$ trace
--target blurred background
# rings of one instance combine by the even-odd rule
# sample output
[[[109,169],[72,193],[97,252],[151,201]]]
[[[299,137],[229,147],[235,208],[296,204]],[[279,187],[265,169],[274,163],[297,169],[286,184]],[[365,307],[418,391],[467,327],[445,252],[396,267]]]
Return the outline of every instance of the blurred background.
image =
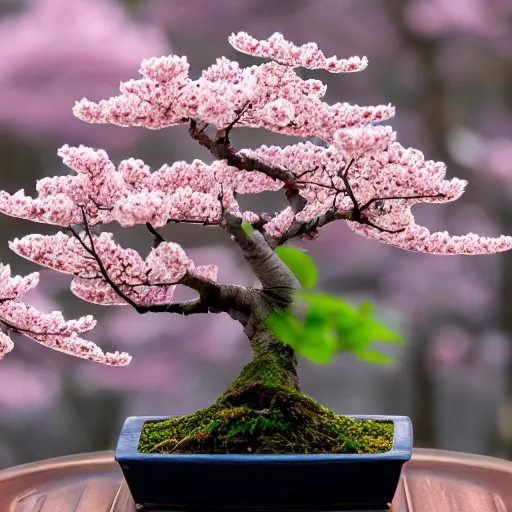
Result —
[[[104,148],[115,161],[134,156],[156,167],[176,160],[211,157],[188,137],[185,126],[156,131],[85,124],[72,116],[73,101],[86,97],[94,101],[117,94],[119,82],[135,78],[142,58],[173,53],[188,56],[193,78],[222,55],[250,66],[255,61],[236,53],[226,41],[231,32],[245,31],[264,39],[277,30],[297,44],[316,41],[327,56],[367,55],[371,65],[362,73],[343,75],[309,73],[328,84],[327,100],[371,105],[390,102],[398,107],[393,125],[402,144],[420,149],[431,159],[448,162],[448,174],[470,180],[466,195],[454,204],[417,206],[415,214],[428,228],[462,234],[472,231],[489,236],[512,233],[512,3],[508,0],[189,0],[0,0],[0,188],[12,193],[22,188],[33,194],[37,178],[68,173],[55,152],[64,143]],[[370,366],[341,355],[328,367],[301,361],[299,369],[303,390],[338,413],[410,415],[414,422],[416,446],[465,451],[512,459],[512,253],[489,256],[431,256],[405,252],[359,237],[340,221],[323,228],[317,241],[301,244],[319,262],[322,289],[355,300],[374,300],[384,320],[403,331],[408,345],[397,353],[399,363],[389,366]],[[24,338],[15,338],[15,350],[0,363],[0,469],[22,463],[74,453],[113,449],[125,417],[133,415],[183,415],[211,404],[250,359],[252,353],[240,327],[224,315],[201,315],[192,319],[152,314],[141,316],[127,307],[101,307],[81,302],[69,292],[69,277],[42,269],[40,286],[27,296],[27,302],[46,312],[61,309],[67,318],[93,313],[100,323],[89,337],[105,349],[130,352],[135,357],[128,368],[110,368],[55,352]],[[253,279],[227,236],[219,230],[176,225],[161,230],[166,239],[181,243],[197,264],[218,263],[221,281],[252,285]],[[23,274],[40,269],[9,252],[7,241],[31,233],[55,234],[57,228],[1,216],[0,261],[11,264],[14,273]],[[291,144],[291,139],[247,128],[234,133],[234,144],[241,148],[269,144]],[[146,230],[111,227],[123,247],[133,247],[146,256],[152,243]],[[243,206],[273,212],[283,203],[271,194],[248,200]]]

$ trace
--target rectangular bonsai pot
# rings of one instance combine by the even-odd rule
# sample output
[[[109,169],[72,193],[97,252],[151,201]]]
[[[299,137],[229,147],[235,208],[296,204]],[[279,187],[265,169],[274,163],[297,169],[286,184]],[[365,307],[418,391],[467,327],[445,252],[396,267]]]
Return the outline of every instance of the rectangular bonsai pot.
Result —
[[[412,457],[412,426],[409,418],[400,416],[349,416],[358,420],[392,421],[394,425],[394,438],[391,450],[381,454],[292,454],[288,455],[260,454],[155,454],[139,453],[137,449],[141,431],[145,421],[164,421],[168,417],[131,417],[126,420],[121,432],[115,454],[136,504],[147,510],[192,510],[200,508],[219,509],[229,508],[286,510],[295,509],[345,510],[349,509],[370,510],[387,509],[387,504],[391,502],[398,484],[403,464]]]

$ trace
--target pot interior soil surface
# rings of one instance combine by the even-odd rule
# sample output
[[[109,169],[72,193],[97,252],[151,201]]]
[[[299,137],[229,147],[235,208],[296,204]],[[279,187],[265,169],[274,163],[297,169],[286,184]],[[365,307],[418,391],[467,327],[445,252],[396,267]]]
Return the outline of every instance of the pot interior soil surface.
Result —
[[[0,512],[135,512],[135,507],[118,465],[115,461],[113,452],[94,453],[46,460],[0,471]],[[512,512],[512,462],[482,456],[426,449],[415,449],[411,461],[404,466],[401,480],[392,504],[391,512]]]
[[[306,395],[286,387],[270,387],[260,383],[253,383],[243,386],[235,387],[222,395],[213,405],[189,415],[144,424],[139,442],[138,451],[142,453],[271,454],[315,454],[319,453],[372,454],[389,452],[393,443],[394,427],[392,422],[358,421],[348,417],[338,415]]]

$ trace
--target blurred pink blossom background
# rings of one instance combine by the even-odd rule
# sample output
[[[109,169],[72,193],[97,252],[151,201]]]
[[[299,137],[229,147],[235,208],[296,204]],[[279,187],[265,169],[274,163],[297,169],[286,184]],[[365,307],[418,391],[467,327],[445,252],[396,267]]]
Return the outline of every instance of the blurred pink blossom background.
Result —
[[[507,0],[335,0],[283,2],[264,0],[129,1],[99,0],[13,0],[10,11],[0,4],[0,171],[1,185],[10,193],[23,186],[31,190],[37,177],[64,173],[55,152],[63,143],[92,145],[122,158],[141,158],[151,165],[210,157],[179,127],[156,132],[82,123],[70,113],[74,102],[85,96],[94,101],[117,93],[119,81],[136,78],[141,59],[171,53],[186,54],[195,75],[222,55],[252,64],[247,56],[237,55],[226,42],[231,32],[246,31],[261,39],[279,31],[299,45],[314,40],[326,54],[344,57],[367,55],[371,64],[362,74],[341,77],[311,72],[328,84],[327,100],[363,104],[394,103],[398,116],[391,121],[401,143],[420,149],[429,158],[448,162],[448,175],[470,180],[466,194],[454,205],[418,207],[414,215],[431,229],[460,234],[472,231],[489,236],[512,233],[510,202],[512,189],[512,4]],[[304,391],[339,412],[405,414],[413,417],[417,445],[512,457],[512,424],[502,419],[512,417],[512,294],[512,258],[509,254],[478,257],[446,257],[406,253],[354,235],[342,222],[324,227],[317,241],[300,244],[319,264],[322,289],[356,301],[370,298],[384,321],[403,332],[408,343],[395,366],[369,367],[341,354],[329,367],[301,361],[299,369]],[[68,277],[43,269],[40,286],[31,293],[29,302],[47,312],[61,308],[67,316],[93,314],[100,320],[90,338],[108,350],[128,350],[135,358],[127,368],[109,368],[56,353],[26,339],[17,340],[14,351],[0,363],[0,467],[71,453],[113,448],[125,416],[141,414],[184,414],[210,404],[238,374],[251,355],[240,327],[221,314],[192,319],[162,315],[140,315],[126,307],[101,308],[80,302],[70,295]],[[221,282],[253,283],[244,261],[225,237],[213,230],[172,225],[161,230],[166,239],[181,243],[197,264],[219,264]],[[7,239],[40,230],[37,225],[0,218],[4,237],[1,261],[11,264],[16,273],[35,270],[7,250]],[[288,138],[254,130],[241,130],[232,135],[238,148],[290,143]],[[116,238],[125,246],[148,251],[152,240],[144,230],[116,229]],[[239,198],[245,209],[281,210],[282,206],[270,192],[255,198]]]
[[[75,102],[85,96],[97,98],[113,95],[116,91],[120,80],[126,79],[136,72],[143,58],[153,55],[163,55],[171,52],[171,47],[162,31],[149,24],[131,20],[122,5],[112,0],[27,0],[22,10],[0,18],[0,123],[25,136],[52,137],[48,144],[55,144],[62,140],[94,145],[108,142],[110,146],[128,148],[142,135],[142,131],[133,129],[120,132],[110,127],[99,127],[94,129],[76,119],[70,111]]]

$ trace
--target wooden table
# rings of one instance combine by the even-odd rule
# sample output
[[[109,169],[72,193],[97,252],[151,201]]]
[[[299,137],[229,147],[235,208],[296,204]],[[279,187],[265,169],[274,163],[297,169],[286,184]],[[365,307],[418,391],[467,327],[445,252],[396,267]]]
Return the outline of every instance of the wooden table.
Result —
[[[88,454],[52,459],[0,471],[0,512],[135,512],[135,507],[112,452],[98,452]],[[392,512],[512,512],[512,462],[480,456],[445,451],[416,449],[412,459],[406,466],[392,506]]]

